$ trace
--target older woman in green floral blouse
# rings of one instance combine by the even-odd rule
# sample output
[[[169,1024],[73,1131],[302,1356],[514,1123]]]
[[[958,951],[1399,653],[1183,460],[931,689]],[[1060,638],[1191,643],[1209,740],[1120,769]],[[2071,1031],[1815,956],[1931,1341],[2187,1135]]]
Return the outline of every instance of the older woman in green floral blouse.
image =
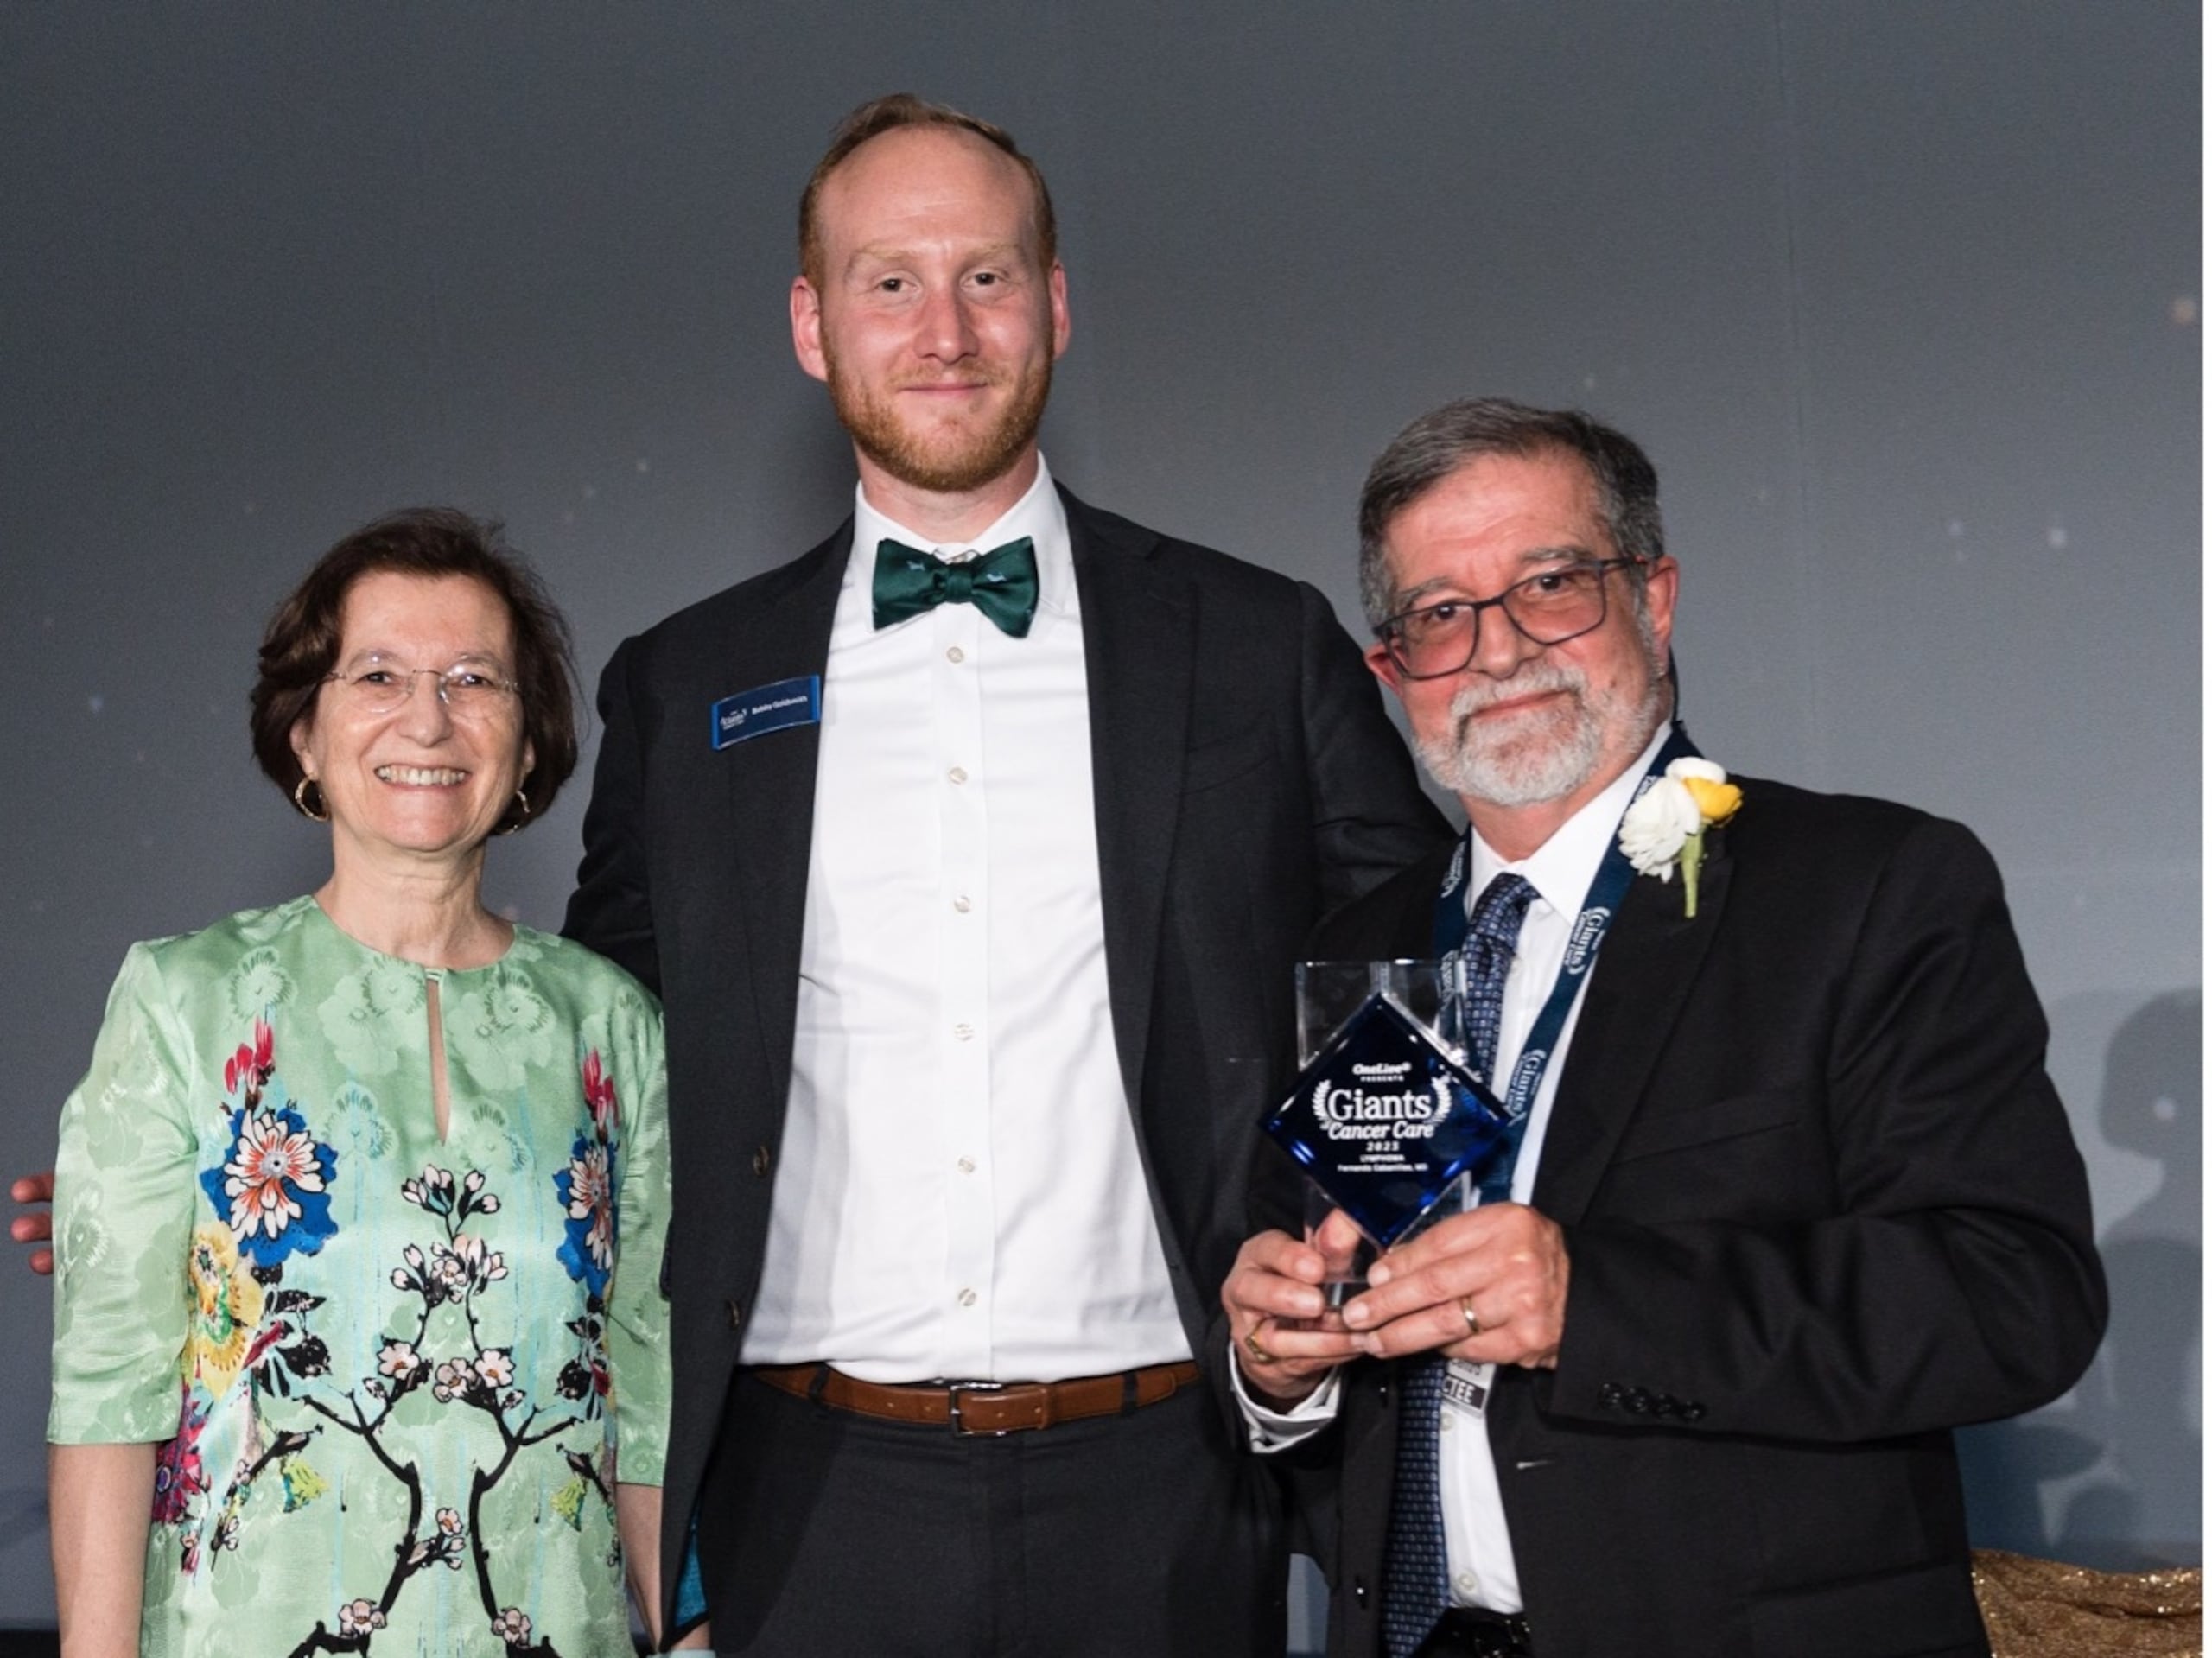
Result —
[[[305,816],[330,825],[334,870],[317,893],[130,950],[115,986],[88,1076],[64,1108],[55,1220],[58,1291],[50,1425],[53,1541],[65,1651],[73,1658],[141,1652],[189,1658],[385,1651],[601,1658],[629,1648],[621,1561],[642,1579],[653,1571],[667,1401],[664,1308],[657,1287],[667,1191],[660,1014],[650,994],[603,959],[486,911],[480,890],[486,839],[540,815],[576,760],[575,683],[560,618],[492,531],[456,513],[425,509],[379,520],[327,554],[270,622],[252,702],[257,758]]]

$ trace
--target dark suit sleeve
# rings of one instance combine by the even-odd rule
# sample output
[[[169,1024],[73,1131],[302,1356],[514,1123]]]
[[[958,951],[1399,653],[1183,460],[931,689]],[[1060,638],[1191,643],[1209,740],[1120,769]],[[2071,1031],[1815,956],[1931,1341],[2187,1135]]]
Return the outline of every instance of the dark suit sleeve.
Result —
[[[2010,1415],[2045,1402],[2075,1382],[2094,1353],[2107,1313],[2082,1165],[2042,1061],[2046,1033],[1987,853],[1958,826],[1923,819],[1900,837],[1872,885],[1847,969],[1835,980],[1828,1051],[1806,1070],[1815,1081],[1798,1121],[1823,1125],[1831,1189],[1796,1214],[1775,1214],[1746,1172],[1764,1169],[1749,1128],[1738,1153],[1698,1147],[1610,1171],[1663,1194],[1670,1180],[1707,1186],[1675,1210],[1691,1217],[1642,1225],[1609,1219],[1605,1192],[1567,1236],[1572,1271],[1560,1369],[1536,1390],[1538,1405],[1551,1417],[1839,1443],[1900,1435]]]
[[[1322,918],[1449,843],[1452,829],[1421,789],[1404,742],[1383,711],[1382,695],[1355,645],[1319,591],[1303,582],[1298,587],[1300,712],[1313,852],[1311,904],[1285,942],[1281,960],[1268,961],[1283,991],[1290,983],[1298,938]],[[1270,1228],[1296,1232],[1302,1226],[1305,1192],[1295,1166],[1276,1145],[1255,1133],[1249,1141],[1241,1237]],[[1228,1388],[1228,1322],[1218,1304],[1217,1280],[1207,1308],[1207,1337],[1197,1346],[1202,1362],[1210,1368],[1231,1435],[1242,1442],[1245,1426]],[[1284,1019],[1281,1045],[1268,1059],[1282,1066],[1279,1084],[1290,1081],[1290,1020]]]
[[[1318,590],[1301,583],[1302,690],[1315,844],[1322,887],[1320,909],[1309,924],[1432,851],[1452,831],[1422,791],[1406,745],[1383,711],[1381,695],[1357,647]]]
[[[631,638],[618,648],[601,678],[598,700],[602,734],[583,830],[584,851],[563,930],[565,935],[619,963],[658,994],[661,989],[645,844],[645,760],[633,680],[639,651],[639,641]]]
[[[1405,744],[1384,712],[1381,693],[1354,643],[1317,589],[1300,582],[1300,696],[1318,905],[1300,923],[1306,929],[1415,864],[1425,864],[1452,836],[1448,824],[1422,791]],[[1271,1140],[1254,1138],[1247,1229],[1300,1229],[1304,1209],[1303,1185],[1288,1158]]]

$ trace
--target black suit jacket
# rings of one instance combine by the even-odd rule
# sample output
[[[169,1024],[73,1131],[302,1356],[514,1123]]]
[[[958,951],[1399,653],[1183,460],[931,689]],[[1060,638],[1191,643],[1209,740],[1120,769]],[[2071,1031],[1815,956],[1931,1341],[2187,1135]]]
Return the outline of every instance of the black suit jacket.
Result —
[[[1558,1369],[1502,1371],[1487,1420],[1526,1606],[1541,1658],[1853,1658],[1987,1651],[1974,1604],[1950,1427],[2031,1409],[2070,1386],[2092,1356],[2106,1314],[2083,1169],[2042,1062],[2046,1034],[1989,858],[1967,830],[1902,807],[1746,780],[1745,806],[1703,867],[1698,918],[1685,919],[1681,886],[1638,878],[1605,942],[1562,1072],[1531,1202],[1563,1228],[1572,1266]],[[1376,1653],[1395,1431],[1392,1370],[1368,1364],[1347,1375],[1331,1653]],[[1357,958],[1426,952],[1444,858],[1432,856],[1323,925],[1311,953]]]
[[[1245,1234],[1254,1128],[1294,1054],[1290,966],[1317,918],[1446,838],[1352,645],[1313,588],[1089,508],[1065,493],[1082,613],[1112,1028],[1185,1331],[1203,1363],[1226,1363],[1217,1290]],[[823,670],[851,521],[805,556],[683,612],[619,647],[601,681],[602,742],[567,933],[620,962],[662,994],[668,1026],[674,1206],[664,1280],[671,1295],[674,1398],[664,1501],[664,1583],[671,1587],[761,1267],[790,1078],[819,727],[789,728],[715,752],[709,740],[710,704],[744,689]]]

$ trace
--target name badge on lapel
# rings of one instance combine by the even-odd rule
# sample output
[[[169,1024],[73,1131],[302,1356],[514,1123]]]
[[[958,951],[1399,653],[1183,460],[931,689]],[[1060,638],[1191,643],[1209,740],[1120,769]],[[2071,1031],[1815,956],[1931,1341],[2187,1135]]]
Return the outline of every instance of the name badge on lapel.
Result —
[[[732,695],[711,705],[711,746],[716,751],[779,730],[819,722],[821,716],[821,677],[818,674],[793,677]]]

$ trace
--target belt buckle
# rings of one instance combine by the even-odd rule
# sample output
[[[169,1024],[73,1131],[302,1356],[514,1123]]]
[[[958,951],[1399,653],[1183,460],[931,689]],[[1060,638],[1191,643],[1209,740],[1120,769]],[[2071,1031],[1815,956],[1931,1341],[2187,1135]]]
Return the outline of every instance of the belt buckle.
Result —
[[[970,1428],[964,1422],[961,1402],[963,1393],[973,1392],[984,1394],[1003,1392],[1009,1384],[987,1381],[948,1381],[944,1384],[947,1389],[949,1425],[954,1434],[967,1437],[1005,1437],[1014,1430],[1007,1428],[991,1429]]]

